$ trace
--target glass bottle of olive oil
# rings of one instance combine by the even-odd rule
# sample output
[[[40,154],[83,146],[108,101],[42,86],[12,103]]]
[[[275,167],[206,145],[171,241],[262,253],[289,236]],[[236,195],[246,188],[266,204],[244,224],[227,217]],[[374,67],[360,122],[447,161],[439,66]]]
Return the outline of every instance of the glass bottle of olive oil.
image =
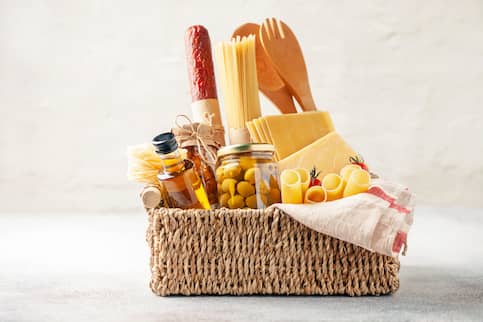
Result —
[[[186,209],[189,208],[199,208],[210,209],[211,207],[201,181],[194,169],[191,161],[182,159],[175,137],[170,131],[159,135],[153,139],[152,143],[157,153],[161,157],[163,167],[158,176],[159,181],[165,188],[169,199],[170,207]]]

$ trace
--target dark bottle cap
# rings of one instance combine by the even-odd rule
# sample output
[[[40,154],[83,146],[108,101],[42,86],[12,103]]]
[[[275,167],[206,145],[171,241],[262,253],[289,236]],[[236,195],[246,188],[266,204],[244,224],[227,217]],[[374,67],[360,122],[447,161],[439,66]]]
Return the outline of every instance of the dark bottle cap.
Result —
[[[165,132],[153,138],[152,143],[155,148],[156,152],[162,154],[168,154],[177,150],[178,146],[178,144],[173,133],[169,132]]]

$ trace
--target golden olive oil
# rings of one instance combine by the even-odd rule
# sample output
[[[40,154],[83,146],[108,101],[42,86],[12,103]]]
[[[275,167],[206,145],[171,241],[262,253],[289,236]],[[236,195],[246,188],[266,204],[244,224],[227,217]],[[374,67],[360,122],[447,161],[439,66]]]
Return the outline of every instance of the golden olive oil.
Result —
[[[162,169],[158,176],[158,178],[166,190],[168,197],[168,201],[169,207],[186,209],[191,208],[199,208],[210,209],[211,207],[206,193],[200,178],[194,170],[192,161],[187,160],[183,160],[180,153],[175,139],[172,133],[168,132],[157,136],[153,140],[153,144],[162,161]]]

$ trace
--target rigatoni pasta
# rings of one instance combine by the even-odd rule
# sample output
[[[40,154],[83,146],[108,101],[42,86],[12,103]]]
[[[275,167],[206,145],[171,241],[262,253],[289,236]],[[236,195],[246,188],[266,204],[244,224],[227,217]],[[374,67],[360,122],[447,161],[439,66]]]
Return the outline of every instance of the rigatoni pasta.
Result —
[[[325,190],[327,194],[327,201],[337,200],[338,199],[342,198],[345,185],[345,183],[341,176],[337,174],[333,173],[329,173],[323,178],[322,182],[322,186]]]
[[[355,169],[351,174],[347,182],[343,193],[343,197],[347,197],[359,193],[366,192],[369,188],[371,180],[370,175],[367,171],[360,169]]]

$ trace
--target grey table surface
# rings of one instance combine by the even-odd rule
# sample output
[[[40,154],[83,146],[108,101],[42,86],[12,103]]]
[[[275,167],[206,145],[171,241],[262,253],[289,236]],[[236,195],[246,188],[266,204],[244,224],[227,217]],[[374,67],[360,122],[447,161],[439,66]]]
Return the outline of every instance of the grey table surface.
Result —
[[[419,208],[416,212],[414,225],[409,237],[409,255],[401,258],[401,286],[398,292],[390,296],[353,298],[341,296],[331,297],[305,296],[249,296],[241,297],[225,296],[171,297],[161,298],[152,294],[149,288],[148,248],[145,240],[146,218],[143,212],[118,214],[66,213],[38,214],[0,213],[0,322],[21,321],[208,321],[414,321],[483,321],[483,210]]]

